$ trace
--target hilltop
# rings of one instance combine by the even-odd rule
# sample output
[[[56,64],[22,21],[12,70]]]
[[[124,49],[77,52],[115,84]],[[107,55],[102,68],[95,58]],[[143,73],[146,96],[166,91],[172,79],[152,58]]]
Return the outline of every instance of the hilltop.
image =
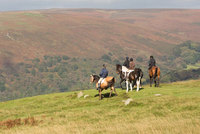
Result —
[[[72,133],[137,133],[149,134],[154,133],[158,134],[173,133],[187,133],[198,134],[200,130],[200,103],[199,105],[200,97],[200,80],[190,80],[192,81],[179,82],[168,84],[162,84],[160,88],[152,88],[145,86],[143,90],[130,92],[126,94],[125,90],[117,89],[118,96],[113,95],[111,98],[107,98],[107,93],[110,91],[104,91],[103,93],[105,97],[100,101],[98,100],[98,96],[96,97],[97,92],[95,89],[82,91],[85,95],[90,95],[85,99],[82,97],[78,99],[77,95],[80,91],[45,95],[4,102],[0,102],[0,133],[12,134],[16,133],[21,134],[25,133],[27,134],[31,133],[40,134],[53,133],[57,134]],[[126,107],[122,101],[127,99],[132,97],[133,101],[128,105]]]

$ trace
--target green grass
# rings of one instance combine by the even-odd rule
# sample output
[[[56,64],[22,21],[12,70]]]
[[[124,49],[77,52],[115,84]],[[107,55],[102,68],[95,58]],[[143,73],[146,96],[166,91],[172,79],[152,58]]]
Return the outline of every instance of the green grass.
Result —
[[[196,69],[200,68],[200,63],[197,63],[193,65],[187,65],[187,69],[185,70]]]
[[[200,80],[191,80],[193,81],[180,82],[169,84],[162,84],[160,88],[152,88],[145,86],[143,90],[130,92],[126,95],[125,90],[117,89],[118,96],[113,96],[110,98],[106,97],[109,90],[103,92],[105,98],[99,102],[98,97],[93,97],[97,94],[97,90],[84,90],[83,93],[89,95],[89,97],[85,99],[83,97],[78,99],[76,94],[80,92],[76,92],[58,93],[27,98],[0,103],[0,121],[5,121],[9,119],[13,120],[19,118],[23,119],[29,117],[34,117],[38,120],[43,122],[33,126],[27,126],[23,125],[9,129],[0,129],[0,133],[4,133],[8,134],[19,133],[23,134],[32,133],[44,134],[47,133],[97,133],[141,133],[150,134],[148,133],[161,134],[191,133],[195,134],[199,133],[200,129]],[[128,98],[132,98],[134,100],[129,105],[125,106],[122,101]],[[161,96],[155,96],[155,94],[161,94]]]

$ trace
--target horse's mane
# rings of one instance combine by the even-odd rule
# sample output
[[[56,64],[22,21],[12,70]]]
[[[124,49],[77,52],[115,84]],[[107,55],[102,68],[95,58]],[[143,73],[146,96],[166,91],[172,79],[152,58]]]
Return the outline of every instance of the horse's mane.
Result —
[[[116,67],[123,67],[119,64],[116,64]]]
[[[120,64],[116,64],[116,69],[117,71],[121,71],[122,67]]]
[[[101,78],[97,75],[93,75],[94,79],[95,80],[99,80]]]

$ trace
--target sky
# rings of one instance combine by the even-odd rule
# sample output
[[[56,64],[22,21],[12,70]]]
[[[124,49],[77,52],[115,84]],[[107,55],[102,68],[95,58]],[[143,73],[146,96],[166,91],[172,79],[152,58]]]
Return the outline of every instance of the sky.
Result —
[[[6,11],[25,10],[41,9],[60,8],[93,8],[112,9],[130,9],[149,8],[173,8],[200,9],[200,0],[0,0],[0,11]]]

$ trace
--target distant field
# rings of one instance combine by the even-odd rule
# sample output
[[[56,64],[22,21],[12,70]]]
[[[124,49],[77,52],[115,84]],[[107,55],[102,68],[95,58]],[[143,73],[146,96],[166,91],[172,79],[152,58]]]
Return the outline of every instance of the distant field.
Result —
[[[187,65],[187,70],[192,69],[196,69],[200,68],[200,63],[196,63],[195,65]]]
[[[59,93],[39,96],[4,102],[0,102],[0,133],[11,134],[50,134],[83,133],[115,133],[119,134],[123,133],[149,134],[199,134],[200,130],[200,80],[192,80],[190,81],[180,82],[169,84],[162,84],[160,88],[151,88],[145,85],[144,89],[138,92],[133,91],[126,94],[124,90],[117,89],[118,95],[107,99],[108,91],[103,91],[105,98],[99,102],[98,97],[94,97],[97,93],[95,89],[83,91],[84,95],[90,95],[85,100],[82,96],[79,100],[77,97],[78,92]],[[125,106],[122,101],[128,98],[132,98],[134,100],[129,105]],[[155,94],[161,94],[161,96],[155,96]],[[22,120],[15,120],[20,119]]]

